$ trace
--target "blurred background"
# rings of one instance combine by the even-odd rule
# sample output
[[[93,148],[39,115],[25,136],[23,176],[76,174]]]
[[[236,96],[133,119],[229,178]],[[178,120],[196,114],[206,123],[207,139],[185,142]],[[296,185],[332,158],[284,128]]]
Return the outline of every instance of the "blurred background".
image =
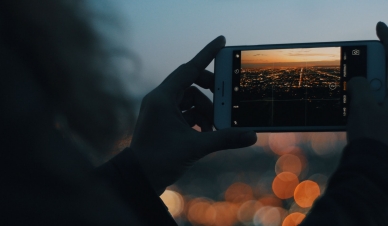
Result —
[[[142,97],[161,82],[170,73],[181,64],[188,61],[209,42],[219,35],[225,35],[228,45],[243,45],[360,40],[376,40],[375,26],[378,21],[388,22],[388,1],[384,0],[341,0],[312,1],[308,0],[246,0],[242,1],[224,0],[166,0],[162,1],[146,0],[138,1],[117,0],[113,1],[89,1],[96,10],[112,10],[120,17],[126,33],[125,40],[142,64],[135,72],[133,92],[139,104]],[[161,197],[166,204],[179,225],[212,225],[216,226],[239,225],[286,226],[297,225],[308,213],[314,201],[324,193],[328,179],[335,170],[346,142],[346,133],[326,133],[286,133],[258,134],[258,142],[252,147],[235,150],[228,150],[212,154],[199,161],[175,184],[169,187]],[[213,63],[207,69],[213,72]],[[211,98],[211,92],[203,91]]]

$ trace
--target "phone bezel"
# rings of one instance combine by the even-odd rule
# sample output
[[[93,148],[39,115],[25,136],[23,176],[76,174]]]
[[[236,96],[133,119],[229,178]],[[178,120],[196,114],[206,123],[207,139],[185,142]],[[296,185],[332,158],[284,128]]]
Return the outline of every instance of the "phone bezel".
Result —
[[[272,49],[297,48],[328,47],[354,46],[361,45],[367,45],[367,80],[379,79],[383,86],[378,90],[372,91],[377,101],[380,103],[384,101],[387,86],[386,77],[385,52],[382,43],[376,40],[368,40],[366,41],[327,42],[315,43],[304,43],[282,44],[259,45],[249,46],[229,46],[222,49],[216,56],[214,65],[215,83],[213,100],[214,110],[214,125],[216,129],[223,129],[231,127],[231,118],[232,82],[231,78],[232,70],[232,55],[234,50],[249,50]],[[236,127],[239,128],[243,128],[260,132],[277,132],[332,131],[345,131],[347,126],[293,126],[291,127]]]

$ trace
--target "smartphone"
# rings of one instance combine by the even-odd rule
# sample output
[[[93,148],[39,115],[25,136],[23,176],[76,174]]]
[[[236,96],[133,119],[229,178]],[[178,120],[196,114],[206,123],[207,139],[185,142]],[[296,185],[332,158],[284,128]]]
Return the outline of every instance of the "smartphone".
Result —
[[[349,100],[347,88],[347,83],[353,76],[365,76],[370,83],[373,94],[378,102],[383,102],[386,92],[385,52],[382,44],[378,41],[367,41],[332,42],[244,46],[232,46],[223,48],[216,56],[215,63],[214,116],[214,125],[217,130],[232,127],[241,127],[261,132],[324,131],[342,131],[346,130],[347,117],[349,113]]]

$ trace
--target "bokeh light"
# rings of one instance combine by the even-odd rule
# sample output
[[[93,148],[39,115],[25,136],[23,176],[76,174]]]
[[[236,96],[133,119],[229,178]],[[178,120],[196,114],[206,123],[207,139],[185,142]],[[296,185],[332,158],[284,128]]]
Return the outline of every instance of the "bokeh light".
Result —
[[[313,133],[311,137],[311,145],[314,152],[318,155],[324,157],[329,156],[337,149],[335,148],[338,141],[338,137],[335,133],[331,132],[322,132],[320,133]]]
[[[268,146],[269,142],[269,139],[270,133],[257,133],[257,142],[255,144],[256,146],[263,147]]]
[[[225,200],[229,202],[239,203],[247,201],[253,199],[253,193],[252,188],[248,185],[247,184],[238,182],[233,184],[226,190],[225,195]]]
[[[181,195],[177,192],[170,190],[165,190],[165,191],[160,197],[168,208],[169,211],[173,217],[176,217],[180,215],[184,208],[184,201]]]
[[[253,221],[253,218],[255,214],[257,211],[258,210],[263,207],[263,204],[261,202],[254,200],[249,200],[242,204],[239,209],[237,215],[239,221],[243,223],[248,223]]]
[[[305,218],[305,214],[296,212],[294,213],[292,213],[285,218],[282,224],[282,226],[296,226],[300,224],[303,220]]]
[[[295,133],[271,133],[269,136],[269,145],[271,149],[275,154],[280,155],[286,154],[291,150],[285,148],[292,146],[296,146],[297,142],[297,139]]]
[[[259,199],[259,202],[264,206],[265,206],[282,207],[283,205],[282,206],[282,201],[278,198],[272,195],[268,195],[266,196],[265,196]]]
[[[255,214],[253,220],[254,225],[257,226],[276,226],[280,225],[282,221],[282,217],[285,213],[285,210],[278,207],[266,206],[264,207],[259,209]]]
[[[218,202],[213,204],[213,206],[216,211],[215,221],[212,226],[222,226],[235,225],[233,224],[237,222],[237,212],[239,208],[239,205],[237,204],[226,202]]]
[[[196,198],[196,199],[190,201],[188,205],[187,217],[189,221],[195,224],[211,225],[215,222],[216,212],[212,205],[212,202],[208,200],[200,198]]]
[[[320,189],[317,183],[313,181],[309,180],[307,180],[302,182],[295,188],[294,197],[295,201],[299,206],[304,208],[311,207],[313,203],[320,194]]]
[[[277,174],[279,174],[283,172],[290,172],[296,175],[298,177],[302,170],[302,165],[301,161],[298,156],[290,154],[285,154],[278,159],[275,166],[275,170]]]
[[[203,169],[200,177],[193,177],[177,186],[172,190],[186,191],[183,204],[183,210],[175,212],[171,205],[166,203],[177,222],[181,226],[189,224],[195,226],[226,226],[230,225],[285,226],[300,224],[312,207],[314,202],[323,192],[327,185],[329,175],[335,164],[328,164],[322,163],[322,157],[332,157],[341,152],[337,150],[345,140],[344,134],[330,133],[263,133],[257,135],[259,139],[253,147],[247,148],[244,152],[231,150],[223,152],[219,152],[212,158],[207,157],[206,161],[202,161]],[[208,169],[210,160],[212,164],[212,172]]]
[[[272,188],[275,195],[281,199],[286,199],[290,198],[294,195],[294,191],[299,182],[298,178],[295,174],[288,172],[282,172],[276,176],[272,184]]]

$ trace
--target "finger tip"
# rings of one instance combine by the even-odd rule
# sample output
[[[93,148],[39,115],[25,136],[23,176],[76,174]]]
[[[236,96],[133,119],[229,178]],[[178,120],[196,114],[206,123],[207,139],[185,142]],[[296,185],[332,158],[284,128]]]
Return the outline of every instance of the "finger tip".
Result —
[[[387,27],[387,26],[384,22],[380,21],[379,21],[376,26],[379,28]]]
[[[388,38],[388,28],[386,24],[384,22],[380,21],[376,24],[376,31],[377,35],[379,38],[379,39],[383,41],[384,39]]]
[[[255,132],[253,131],[247,131],[249,132],[245,132],[240,135],[239,140],[240,144],[244,146],[249,146],[255,144],[257,141],[257,136]]]
[[[222,45],[224,46],[226,43],[226,38],[222,35],[218,36],[217,38]]]

